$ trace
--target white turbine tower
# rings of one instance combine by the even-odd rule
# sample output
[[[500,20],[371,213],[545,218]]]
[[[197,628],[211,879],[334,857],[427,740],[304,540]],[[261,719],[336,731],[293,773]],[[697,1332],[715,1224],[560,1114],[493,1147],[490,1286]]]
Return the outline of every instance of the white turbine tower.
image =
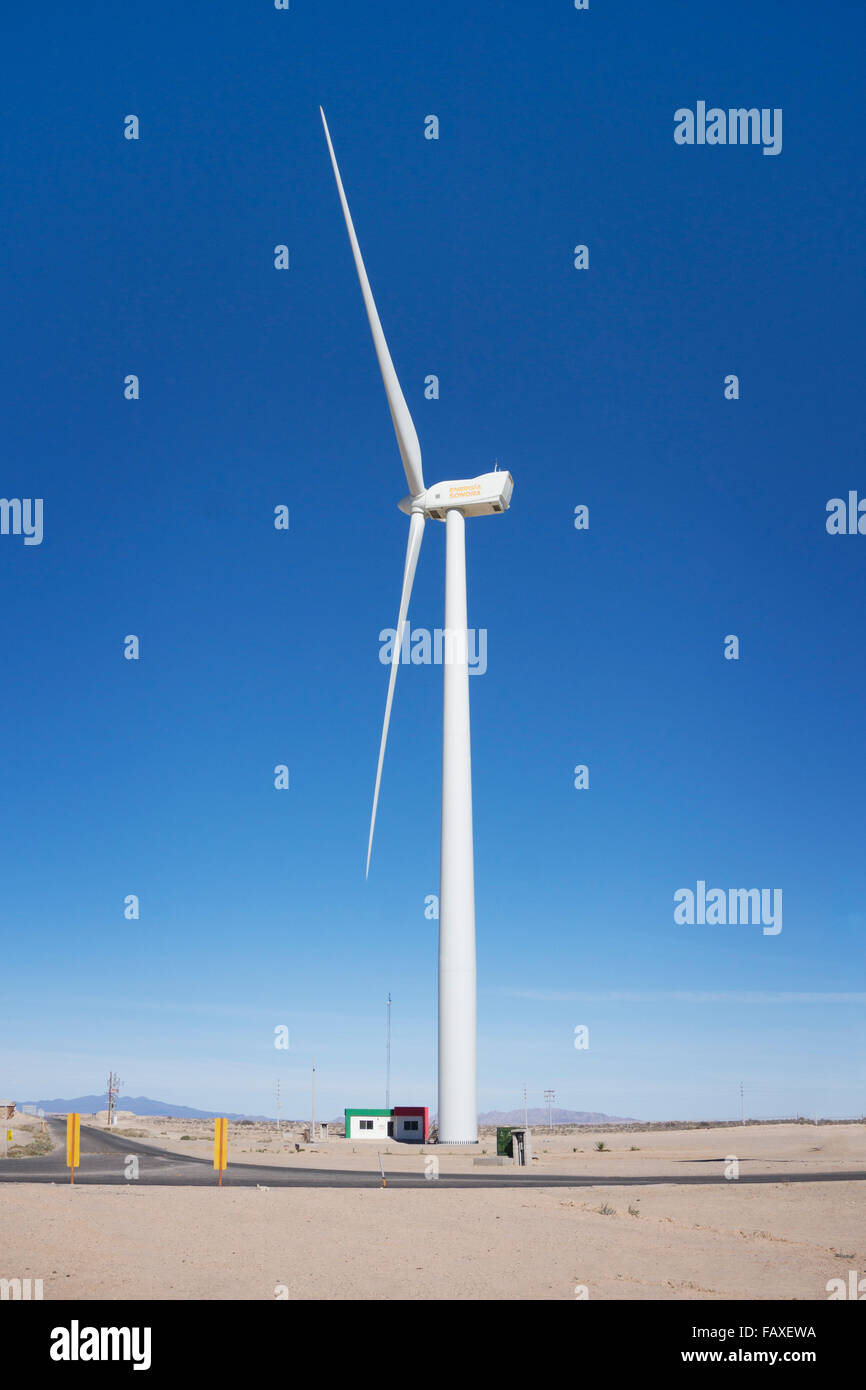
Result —
[[[509,506],[514,484],[509,472],[494,471],[476,478],[442,482],[425,489],[417,434],[399,384],[374,301],[342,183],[324,112],[320,108],[335,179],[410,493],[398,505],[409,517],[409,535],[375,784],[366,866],[369,870],[380,784],[403,634],[426,518],[445,522],[446,546],[441,843],[439,924],[439,1143],[476,1143],[477,1139],[476,968],[465,541],[465,517],[503,513]]]

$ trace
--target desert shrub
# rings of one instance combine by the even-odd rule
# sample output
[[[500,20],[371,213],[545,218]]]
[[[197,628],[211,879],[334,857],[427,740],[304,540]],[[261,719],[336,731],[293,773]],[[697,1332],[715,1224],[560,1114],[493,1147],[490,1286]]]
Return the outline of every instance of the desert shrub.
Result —
[[[52,1151],[53,1146],[51,1141],[45,1136],[40,1135],[25,1145],[17,1144],[11,1146],[8,1150],[8,1158],[44,1156]]]

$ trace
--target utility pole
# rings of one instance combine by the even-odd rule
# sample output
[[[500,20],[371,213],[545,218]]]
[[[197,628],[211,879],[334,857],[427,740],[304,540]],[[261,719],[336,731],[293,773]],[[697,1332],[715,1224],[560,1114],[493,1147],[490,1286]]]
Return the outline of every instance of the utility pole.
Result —
[[[316,1067],[315,1058],[313,1058],[312,1069],[312,1113],[310,1138],[311,1142],[315,1142],[315,1130],[316,1126],[315,1119],[316,1087]]]
[[[548,1129],[552,1131],[552,1105],[555,1099],[555,1090],[549,1089],[544,1091],[544,1097],[548,1107]]]
[[[276,1081],[276,1122],[277,1134],[278,1140],[280,1135],[280,1111],[281,1107],[280,1090],[280,1081],[278,1077]]]
[[[740,1087],[741,1111],[741,1121],[744,1126],[746,1122],[745,1118],[744,1097],[744,1084],[741,1080]]]
[[[112,1124],[112,1117],[116,1112],[117,1101],[119,1093],[120,1080],[117,1073],[110,1071],[107,1084],[108,1106],[108,1127],[110,1128]]]
[[[524,1116],[524,1128],[528,1129],[527,1093],[526,1084],[523,1088]]]
[[[390,991],[387,998],[386,1011],[386,1079],[385,1108],[390,1110],[390,1078],[391,1056],[391,997]]]

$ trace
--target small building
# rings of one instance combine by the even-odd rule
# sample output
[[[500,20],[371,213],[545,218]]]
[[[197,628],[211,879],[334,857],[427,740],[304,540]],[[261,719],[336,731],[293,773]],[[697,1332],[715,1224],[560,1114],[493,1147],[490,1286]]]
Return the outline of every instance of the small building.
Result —
[[[393,1111],[394,1123],[394,1137],[404,1142],[415,1142],[422,1143],[427,1141],[429,1132],[428,1107],[407,1106],[409,1107],[394,1107]]]
[[[388,1109],[346,1109],[345,1111],[345,1138],[350,1139],[386,1139],[393,1136],[392,1110]]]
[[[426,1142],[429,1134],[429,1111],[427,1107],[404,1106],[378,1109],[345,1109],[345,1138],[350,1139],[394,1139],[401,1142]]]

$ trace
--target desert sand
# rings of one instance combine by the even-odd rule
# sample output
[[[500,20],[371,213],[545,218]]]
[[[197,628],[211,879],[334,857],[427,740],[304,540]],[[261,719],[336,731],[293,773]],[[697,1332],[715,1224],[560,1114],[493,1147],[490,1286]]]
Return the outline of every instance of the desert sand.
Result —
[[[827,1280],[866,1272],[866,1193],[862,1182],[742,1184],[724,1178],[725,1159],[734,1153],[747,1171],[851,1171],[866,1168],[866,1127],[793,1125],[655,1132],[551,1135],[535,1131],[536,1171],[594,1175],[592,1188],[454,1191],[431,1184],[421,1190],[291,1188],[225,1189],[0,1184],[3,1274],[42,1279],[45,1299],[637,1299],[827,1299]],[[387,1169],[423,1172],[422,1153],[392,1143],[388,1151],[340,1140],[295,1151],[299,1126],[276,1139],[275,1126],[230,1126],[229,1161],[374,1170],[380,1150]],[[211,1122],[122,1119],[113,1133],[134,1130],[163,1147],[211,1156]],[[675,1180],[663,1186],[615,1186],[615,1175],[667,1175]],[[440,1151],[440,1172],[474,1170],[471,1156]],[[677,1186],[676,1175],[711,1171],[719,1180],[708,1187]],[[23,1142],[42,1129],[36,1120],[18,1124]]]

